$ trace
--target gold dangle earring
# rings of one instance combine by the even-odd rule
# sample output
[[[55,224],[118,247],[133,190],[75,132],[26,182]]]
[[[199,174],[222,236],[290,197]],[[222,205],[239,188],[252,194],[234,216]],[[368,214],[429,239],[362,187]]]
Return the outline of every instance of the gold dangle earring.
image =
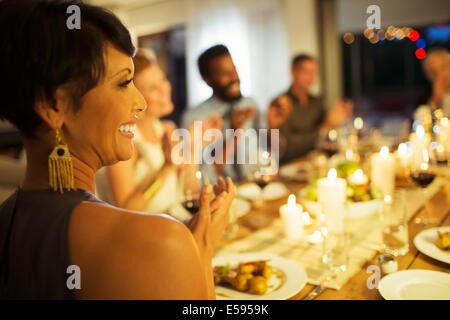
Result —
[[[69,151],[68,146],[63,143],[58,129],[56,129],[56,145],[53,150],[49,156],[48,160],[49,166],[49,183],[55,192],[59,189],[60,193],[65,192],[62,190],[66,189],[69,191],[74,190],[74,183],[73,170],[72,157]]]

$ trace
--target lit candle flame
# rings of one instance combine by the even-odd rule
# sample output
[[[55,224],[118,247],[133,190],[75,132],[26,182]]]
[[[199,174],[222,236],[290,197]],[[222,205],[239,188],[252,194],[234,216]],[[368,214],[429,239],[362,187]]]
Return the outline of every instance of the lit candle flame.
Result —
[[[380,156],[383,157],[387,157],[389,154],[389,148],[387,146],[383,146],[380,150]]]
[[[337,177],[337,172],[335,168],[333,168],[329,170],[328,174],[328,178],[331,179],[336,179]]]
[[[401,156],[406,156],[407,152],[407,147],[405,143],[400,143],[398,147],[398,154]]]
[[[354,128],[358,130],[361,130],[363,128],[364,122],[362,118],[360,117],[356,117],[354,120]]]
[[[422,125],[418,125],[416,128],[416,133],[417,137],[424,137],[425,135],[425,130],[423,126]]]
[[[196,171],[196,173],[195,174],[197,179],[201,179],[202,176],[201,171]]]
[[[328,136],[329,140],[332,141],[336,141],[337,139],[337,137],[338,135],[336,130],[333,129],[329,131]]]
[[[304,211],[302,214],[302,221],[304,225],[308,225],[311,224],[311,218],[308,212]]]
[[[290,194],[288,198],[288,207],[294,208],[296,204],[296,198],[294,194]]]

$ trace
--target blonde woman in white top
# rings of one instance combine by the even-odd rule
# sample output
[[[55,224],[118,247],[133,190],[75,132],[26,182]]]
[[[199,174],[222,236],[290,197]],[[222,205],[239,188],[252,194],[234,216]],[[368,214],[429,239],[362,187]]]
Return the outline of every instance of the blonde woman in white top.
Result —
[[[186,181],[194,181],[195,174],[199,166],[195,164],[185,164],[178,166],[173,164],[170,156],[174,143],[169,139],[176,126],[171,122],[158,120],[160,118],[170,114],[174,108],[171,98],[171,86],[159,66],[141,51],[136,54],[134,59],[135,69],[134,83],[146,100],[148,108],[138,121],[134,139],[135,153],[131,159],[107,168],[107,179],[114,204],[120,207],[132,210],[151,212],[168,212],[181,201],[180,176],[184,176]],[[220,128],[222,124],[220,117],[212,115],[203,125],[203,129],[214,128]],[[191,150],[191,156],[196,151]]]

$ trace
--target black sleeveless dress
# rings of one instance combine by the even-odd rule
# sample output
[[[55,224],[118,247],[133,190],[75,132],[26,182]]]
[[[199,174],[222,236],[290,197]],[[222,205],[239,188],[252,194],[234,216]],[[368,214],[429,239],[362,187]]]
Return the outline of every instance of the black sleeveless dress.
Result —
[[[78,299],[77,289],[68,289],[67,281],[74,270],[68,272],[68,268],[71,264],[70,257],[68,235],[70,218],[75,207],[83,201],[102,202],[89,192],[82,190],[70,191],[63,194],[49,190],[23,190],[19,188],[13,195],[0,205],[0,299]]]

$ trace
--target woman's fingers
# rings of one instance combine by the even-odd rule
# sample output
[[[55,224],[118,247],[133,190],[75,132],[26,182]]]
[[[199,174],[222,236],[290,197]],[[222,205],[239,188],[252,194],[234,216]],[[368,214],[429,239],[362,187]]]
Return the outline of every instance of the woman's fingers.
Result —
[[[203,189],[201,194],[200,201],[200,205],[199,212],[197,213],[199,216],[198,220],[200,224],[208,225],[210,220],[210,215],[211,211],[210,207],[210,203],[212,195],[212,186],[208,183]]]
[[[210,207],[211,213],[213,213],[217,210],[223,205],[225,201],[227,196],[227,192],[222,192],[210,203]]]
[[[221,177],[219,177],[215,185],[214,186],[214,191],[216,196],[217,196],[224,191],[226,191],[226,187],[225,180]]]

